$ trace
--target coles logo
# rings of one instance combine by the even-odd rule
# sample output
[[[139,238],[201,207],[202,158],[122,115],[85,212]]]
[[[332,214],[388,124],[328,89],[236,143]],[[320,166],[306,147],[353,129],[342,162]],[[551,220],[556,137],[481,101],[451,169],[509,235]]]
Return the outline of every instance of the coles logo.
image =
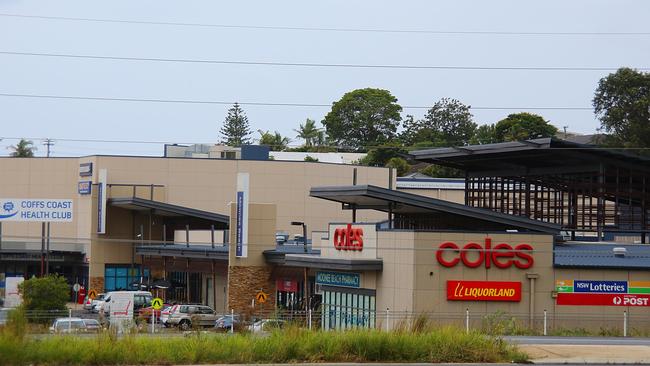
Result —
[[[339,250],[352,251],[362,251],[363,247],[363,230],[360,228],[352,228],[352,224],[348,224],[346,228],[338,228],[334,231],[333,240],[334,245],[335,249]]]
[[[528,252],[533,250],[532,246],[528,244],[519,244],[513,248],[510,244],[500,243],[492,246],[491,238],[485,238],[484,247],[477,243],[469,243],[461,248],[456,244],[452,242],[446,242],[441,244],[436,252],[436,258],[439,263],[446,267],[455,267],[460,261],[466,266],[472,268],[476,268],[483,265],[487,268],[491,268],[492,264],[498,268],[505,269],[514,266],[521,269],[527,269],[532,267],[534,262],[532,255]]]

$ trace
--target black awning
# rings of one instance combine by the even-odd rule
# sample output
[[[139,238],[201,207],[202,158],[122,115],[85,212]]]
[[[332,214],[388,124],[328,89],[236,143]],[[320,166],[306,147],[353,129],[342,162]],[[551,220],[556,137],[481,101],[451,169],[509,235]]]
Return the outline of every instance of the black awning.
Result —
[[[381,271],[383,268],[383,261],[380,259],[341,259],[327,258],[312,254],[293,254],[285,253],[273,250],[263,252],[267,262],[273,264],[291,267],[297,267],[323,269],[357,271]]]
[[[223,246],[219,245],[214,248],[210,245],[190,245],[190,246],[175,244],[171,244],[169,245],[142,245],[136,247],[136,255],[169,257],[176,257],[202,259],[211,259],[228,261],[228,246]]]
[[[310,196],[342,203],[346,209],[372,209],[387,212],[391,211],[395,214],[411,215],[416,214],[439,214],[461,219],[465,218],[469,225],[468,229],[482,230],[473,226],[475,222],[481,222],[497,224],[503,228],[516,230],[521,229],[537,232],[553,234],[559,233],[560,229],[559,225],[544,222],[473,207],[446,201],[369,185],[357,185],[355,186],[341,186],[315,187],[311,189]],[[462,220],[451,220],[457,222],[462,222]]]
[[[169,217],[185,217],[194,218],[207,221],[218,224],[219,228],[229,228],[229,216],[202,210],[150,200],[134,197],[126,197],[124,198],[112,198],[107,201],[109,205],[130,210],[151,212],[155,215]]]

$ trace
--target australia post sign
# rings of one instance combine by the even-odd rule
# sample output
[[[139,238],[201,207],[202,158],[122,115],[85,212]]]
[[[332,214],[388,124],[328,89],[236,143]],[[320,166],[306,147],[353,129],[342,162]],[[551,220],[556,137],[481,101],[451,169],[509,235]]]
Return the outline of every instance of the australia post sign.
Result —
[[[650,306],[650,282],[645,281],[603,280],[556,280],[557,301],[557,305],[574,305],[583,306],[587,305],[596,306]]]
[[[474,301],[502,301],[517,302],[521,301],[521,282],[489,281],[457,281],[451,280],[447,282],[447,300]]]
[[[13,199],[9,198],[3,199],[0,198],[0,222],[5,221],[32,222],[73,222],[73,201],[70,199]]]

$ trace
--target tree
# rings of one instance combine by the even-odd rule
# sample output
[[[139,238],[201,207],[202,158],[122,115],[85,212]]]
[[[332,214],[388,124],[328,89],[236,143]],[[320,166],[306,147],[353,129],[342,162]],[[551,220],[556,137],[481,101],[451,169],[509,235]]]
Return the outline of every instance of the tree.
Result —
[[[259,145],[269,145],[272,151],[282,151],[286,150],[291,140],[287,137],[282,137],[279,132],[275,131],[274,135],[268,131],[257,130],[261,136],[259,143]]]
[[[405,159],[398,157],[394,157],[390,159],[389,160],[385,166],[388,168],[392,168],[396,170],[397,174],[397,176],[402,176],[406,175],[409,171],[411,167]]]
[[[470,112],[470,107],[455,99],[443,98],[432,106],[428,111],[423,120],[416,120],[411,117],[405,123],[405,129],[402,135],[402,140],[409,145],[420,147],[456,146],[469,144],[475,132],[477,125],[473,121],[473,116]]]
[[[449,178],[457,178],[466,177],[463,171],[454,168],[438,165],[433,164],[424,168],[419,171],[421,173],[432,177]]]
[[[295,137],[305,140],[305,146],[310,147],[318,143],[322,142],[324,135],[323,131],[316,127],[316,123],[314,120],[307,118],[304,125],[301,123],[299,129],[295,129],[293,130],[299,134]]]
[[[325,117],[322,123],[325,127],[330,141],[349,150],[366,151],[369,146],[381,145],[392,140],[396,137],[396,132],[401,120],[400,114],[402,107],[397,103],[397,99],[386,90],[380,89],[367,88],[359,89],[347,93],[338,101],[333,103],[331,111]]]
[[[526,112],[522,112],[509,115],[504,119],[495,124],[495,137],[498,142],[509,141],[516,141],[547,137],[553,137],[558,131],[556,127],[552,125],[542,117],[538,115]]]
[[[320,159],[307,155],[304,159],[305,162],[318,162],[319,160]]]
[[[396,143],[392,143],[384,146],[377,147],[370,150],[365,157],[359,160],[359,165],[372,166],[385,166],[391,159],[406,155],[409,152],[400,145]]]
[[[19,284],[18,289],[23,299],[23,306],[28,312],[41,311],[57,311],[66,310],[66,303],[69,298],[69,286],[64,277],[56,274],[38,278],[34,277]]]
[[[481,144],[489,144],[491,143],[502,142],[497,139],[496,135],[495,124],[486,124],[478,127],[476,130],[474,135],[470,141],[470,144],[474,145]]]
[[[34,157],[34,152],[38,149],[33,146],[33,142],[31,140],[21,139],[17,144],[9,147],[13,151],[10,155],[13,157]]]
[[[221,135],[223,136],[222,143],[223,143],[229,146],[241,146],[249,143],[249,139],[248,137],[251,133],[247,116],[238,103],[236,103],[228,110],[228,114],[220,131]]]
[[[601,128],[611,135],[604,143],[615,146],[634,147],[650,147],[650,74],[627,68],[621,68],[615,72],[600,80],[593,101],[595,112],[601,123]]]

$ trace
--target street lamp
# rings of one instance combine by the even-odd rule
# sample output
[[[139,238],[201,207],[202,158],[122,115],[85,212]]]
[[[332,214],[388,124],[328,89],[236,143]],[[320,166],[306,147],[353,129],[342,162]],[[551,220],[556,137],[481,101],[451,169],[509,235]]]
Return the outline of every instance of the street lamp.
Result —
[[[303,230],[303,236],[304,252],[307,253],[307,228],[305,222],[293,221],[292,220],[291,225],[296,226],[302,226]]]

